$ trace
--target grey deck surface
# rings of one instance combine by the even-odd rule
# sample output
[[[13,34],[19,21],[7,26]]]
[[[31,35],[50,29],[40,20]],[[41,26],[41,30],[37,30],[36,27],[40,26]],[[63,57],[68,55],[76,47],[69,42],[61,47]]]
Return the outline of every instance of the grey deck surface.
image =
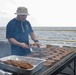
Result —
[[[0,41],[0,58],[6,56],[10,55],[11,53],[11,51],[10,44],[2,43]]]

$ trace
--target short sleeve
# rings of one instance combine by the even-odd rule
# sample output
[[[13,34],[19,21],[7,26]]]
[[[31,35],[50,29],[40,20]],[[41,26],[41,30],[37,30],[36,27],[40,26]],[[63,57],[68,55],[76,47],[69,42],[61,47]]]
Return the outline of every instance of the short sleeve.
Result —
[[[10,23],[8,23],[6,29],[6,38],[13,38],[14,32],[14,28],[12,24]]]

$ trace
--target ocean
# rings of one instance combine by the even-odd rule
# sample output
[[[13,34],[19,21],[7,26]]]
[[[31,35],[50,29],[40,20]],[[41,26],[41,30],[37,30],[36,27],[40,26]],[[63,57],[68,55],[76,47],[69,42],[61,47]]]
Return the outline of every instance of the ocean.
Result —
[[[49,27],[51,28],[47,27],[34,27],[36,28],[32,28],[34,29],[34,33],[35,33],[37,38],[38,38],[41,45],[52,44],[56,45],[54,44],[62,46],[64,45],[65,47],[65,45],[70,46],[74,46],[75,48],[76,44],[76,32],[75,28],[62,28],[64,27],[56,28],[52,27],[54,28]],[[6,31],[5,27],[1,27],[3,28],[0,28],[0,41],[8,41],[6,38]],[[30,40],[30,43],[34,43],[33,42],[29,36]]]

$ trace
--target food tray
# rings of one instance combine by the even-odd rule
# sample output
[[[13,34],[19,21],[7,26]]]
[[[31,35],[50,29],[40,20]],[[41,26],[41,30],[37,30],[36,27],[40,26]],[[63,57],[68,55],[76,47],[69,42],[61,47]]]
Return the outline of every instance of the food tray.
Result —
[[[29,63],[34,66],[33,68],[29,69],[24,69],[10,65],[0,62],[0,68],[2,68],[9,71],[21,74],[30,75],[36,72],[42,68],[43,66],[43,62],[46,60],[42,59],[36,58],[21,56],[11,55],[12,56],[8,56],[6,57],[0,58],[1,61],[14,60],[24,61]]]
[[[0,69],[0,75],[14,75],[12,73],[8,72],[5,71]]]

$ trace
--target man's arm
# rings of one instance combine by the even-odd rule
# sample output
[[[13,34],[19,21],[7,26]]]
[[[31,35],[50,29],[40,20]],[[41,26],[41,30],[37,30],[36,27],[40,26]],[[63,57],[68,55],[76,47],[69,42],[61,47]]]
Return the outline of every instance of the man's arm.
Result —
[[[34,33],[33,31],[30,35],[32,40],[33,40],[38,47],[40,47],[40,46],[39,42]]]
[[[19,46],[23,48],[28,48],[28,45],[26,43],[20,42],[19,42],[13,38],[8,38],[8,41],[12,44]]]
[[[35,42],[36,39],[37,41],[37,39],[33,31],[30,35],[32,40]]]

